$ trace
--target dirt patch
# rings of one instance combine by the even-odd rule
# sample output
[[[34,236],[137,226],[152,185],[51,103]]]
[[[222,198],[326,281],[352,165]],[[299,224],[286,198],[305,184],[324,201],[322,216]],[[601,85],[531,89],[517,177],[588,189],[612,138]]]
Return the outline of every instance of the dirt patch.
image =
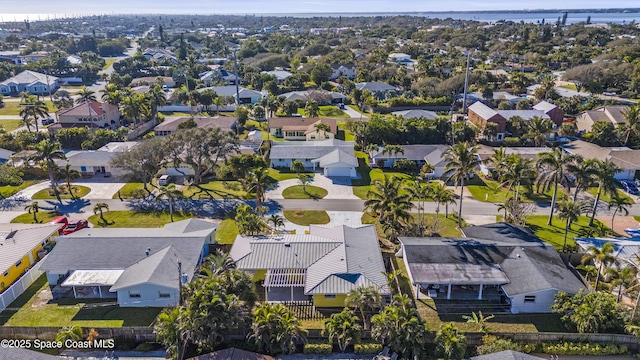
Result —
[[[31,307],[36,308],[38,308],[46,306],[53,298],[52,299],[52,294],[49,288],[45,288],[40,291],[34,299],[31,305]]]
[[[622,236],[630,237],[624,230],[627,228],[638,228],[639,224],[637,220],[632,216],[616,216],[615,221],[613,227],[614,232]],[[610,228],[611,222],[612,217],[610,216],[597,216],[596,218]]]

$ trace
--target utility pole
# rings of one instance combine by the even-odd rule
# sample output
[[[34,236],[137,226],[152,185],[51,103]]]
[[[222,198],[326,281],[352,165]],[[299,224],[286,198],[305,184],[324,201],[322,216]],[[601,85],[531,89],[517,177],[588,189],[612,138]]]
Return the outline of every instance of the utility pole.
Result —
[[[179,301],[178,305],[181,306],[183,305],[182,286],[182,264],[180,260],[179,259],[177,264],[178,266],[178,276],[179,288],[178,286]]]
[[[236,94],[235,100],[236,108],[236,113],[238,119],[239,117],[239,86],[237,66],[237,58],[236,54],[237,52],[237,48],[232,51],[234,59],[234,75],[235,79],[234,79]],[[240,127],[238,121],[236,123],[236,132],[239,136]]]
[[[469,76],[470,58],[470,50],[467,55],[467,62],[466,67],[465,80],[463,98],[463,104],[462,113],[465,114],[466,112],[466,106],[468,87]]]

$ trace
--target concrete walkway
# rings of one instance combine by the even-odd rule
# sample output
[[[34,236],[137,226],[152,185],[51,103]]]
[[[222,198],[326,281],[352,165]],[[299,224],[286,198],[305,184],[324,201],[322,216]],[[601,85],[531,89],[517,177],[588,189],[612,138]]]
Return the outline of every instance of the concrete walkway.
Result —
[[[349,106],[345,106],[345,109],[341,110],[344,112],[353,120],[368,120],[370,119],[359,112]]]
[[[328,191],[327,196],[323,199],[350,199],[355,200],[359,198],[354,195],[351,185],[351,181],[348,179],[331,179],[316,173],[309,183],[309,185],[320,187]],[[266,197],[269,199],[279,200],[284,199],[282,192],[287,188],[293,186],[300,185],[299,179],[290,179],[281,181],[277,184],[276,188],[270,190],[266,192]]]

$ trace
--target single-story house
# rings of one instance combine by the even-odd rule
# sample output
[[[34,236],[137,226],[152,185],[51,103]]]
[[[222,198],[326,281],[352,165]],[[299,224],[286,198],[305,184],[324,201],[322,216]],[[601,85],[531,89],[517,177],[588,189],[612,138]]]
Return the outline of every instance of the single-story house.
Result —
[[[494,166],[490,163],[490,159],[494,156],[494,151],[501,149],[508,155],[517,154],[522,157],[531,160],[538,161],[538,154],[552,151],[552,149],[545,147],[509,147],[499,148],[480,144],[478,148],[477,156],[483,161],[480,165],[480,170],[483,175],[489,175]]]
[[[41,270],[45,271],[49,285],[61,288],[59,292],[75,298],[116,298],[119,305],[123,307],[164,307],[177,305],[179,285],[187,283],[195,276],[197,268],[208,254],[209,245],[215,242],[216,224],[203,220],[193,218],[167,224],[161,228],[86,228],[71,234],[56,238],[57,245],[41,265]]]
[[[552,120],[555,126],[560,126],[563,121],[564,115],[561,109],[554,105],[544,101],[534,106],[533,110],[501,110],[493,109],[478,100],[468,108],[468,120],[483,130],[487,122],[492,122],[498,124],[498,139],[503,139],[508,121],[513,117],[519,117],[526,121],[536,117]]]
[[[379,166],[388,168],[392,167],[394,162],[397,160],[404,159],[414,161],[420,167],[426,163],[433,165],[435,170],[430,176],[434,178],[439,178],[445,173],[446,162],[443,157],[443,153],[451,147],[447,145],[401,145],[405,153],[384,153],[384,148],[380,147],[377,151],[374,151],[371,155],[373,162]]]
[[[23,92],[28,92],[37,95],[47,95],[55,93],[60,86],[59,78],[57,77],[28,70],[26,70],[4,81],[0,82],[0,94],[7,95],[16,96]]]
[[[62,224],[0,224],[0,249],[2,249],[0,260],[0,271],[3,273],[0,276],[0,293],[9,287],[46,254],[46,250],[42,248],[49,243],[53,237],[58,235],[58,231]]]
[[[270,152],[270,166],[274,168],[289,169],[294,160],[300,160],[308,170],[315,171],[322,169],[324,175],[330,177],[346,177],[357,178],[357,173],[358,161],[354,154],[353,143],[333,139],[328,140],[298,143],[286,142],[274,143]]]
[[[278,84],[282,83],[284,80],[293,75],[291,72],[284,70],[273,70],[271,71],[264,71],[260,73],[262,74],[266,74],[271,75],[275,77]]]
[[[391,296],[385,275],[385,269],[374,226],[370,225],[354,228],[345,225],[330,227],[311,225],[308,234],[283,234],[263,236],[248,236],[238,235],[229,254],[236,263],[237,268],[252,274],[254,281],[261,282],[265,290],[265,300],[271,302],[300,301],[313,300],[315,307],[344,307],[346,295],[352,290],[362,287],[373,286],[385,297]]]
[[[173,52],[164,49],[156,48],[148,48],[143,51],[143,56],[149,60],[161,62],[165,60],[178,65],[179,61]]]
[[[484,355],[471,357],[470,360],[538,360],[545,359],[539,357],[524,353],[516,351],[510,350],[506,350],[498,352]]]
[[[360,90],[364,91],[366,90],[370,92],[376,99],[381,100],[386,98],[387,94],[391,93],[395,94],[398,90],[397,88],[388,84],[381,82],[363,82],[361,83],[357,83],[355,87]]]
[[[309,100],[314,100],[320,105],[340,104],[345,102],[346,96],[338,92],[329,91],[323,90],[307,90],[303,91],[295,91],[284,93],[277,96],[286,101],[300,101],[305,103]]]
[[[569,89],[558,87],[557,86],[554,90],[560,97],[569,98],[576,96],[579,96],[587,98],[591,97],[590,93],[576,91],[576,90]],[[541,84],[533,84],[526,88],[527,95],[532,96],[534,95],[537,88],[541,87]]]
[[[428,238],[400,237],[401,248],[397,255],[402,257],[417,298],[427,296],[433,298],[443,297],[447,299],[488,300],[497,303],[507,303],[512,313],[528,313],[551,312],[550,307],[558,290],[573,294],[584,288],[583,284],[565,264],[553,247],[543,242],[528,229],[505,223],[499,223],[462,228],[463,238]]]
[[[388,55],[389,61],[396,62],[410,62],[411,60],[411,55],[403,53],[392,53]]]
[[[255,104],[260,102],[262,98],[262,93],[258,91],[248,89],[243,87],[239,87],[238,90],[239,98],[237,102],[239,104]],[[212,90],[220,97],[236,98],[236,85],[226,85],[224,86],[213,86],[205,88],[198,89],[196,90],[201,92],[208,89]]]
[[[224,116],[216,116],[214,117],[193,117],[193,119],[197,125],[198,128],[210,128],[217,127],[223,130],[230,131],[235,131],[236,123],[237,118]],[[191,119],[191,117],[183,117],[165,121],[154,128],[154,133],[156,137],[163,137],[175,133],[179,125]]]
[[[333,71],[329,79],[332,80],[337,80],[340,76],[344,76],[349,79],[352,80],[357,77],[357,72],[354,64],[335,64],[331,66]]]
[[[125,174],[125,170],[112,166],[111,160],[117,153],[126,151],[138,145],[138,142],[111,142],[96,150],[73,150],[66,153],[66,160],[56,160],[59,167],[64,168],[67,163],[71,165],[71,169],[76,170],[83,176],[88,177],[97,175],[101,175],[106,177],[111,176],[121,176]]]
[[[0,148],[0,164],[2,164],[7,162],[11,159],[14,154],[14,152],[3,148]]]
[[[391,113],[394,115],[399,116],[405,119],[419,118],[423,118],[427,119],[432,120],[438,119],[440,116],[435,112],[426,110],[418,109],[413,109],[409,110],[397,111]]]
[[[276,359],[270,356],[257,353],[235,348],[228,348],[186,359],[189,360],[274,360]]]
[[[56,123],[48,127],[49,134],[55,134],[56,131],[65,128],[80,127],[103,128],[115,129],[121,126],[120,121],[121,114],[117,106],[105,102],[101,103],[96,101],[88,101],[76,105],[70,108],[57,110],[55,114],[57,119]]]
[[[220,66],[217,66],[211,70],[199,74],[200,80],[207,86],[218,83],[224,83],[228,85],[235,85],[237,80],[239,85],[242,83],[242,79],[234,74],[226,70]]]
[[[612,106],[604,106],[591,110],[583,111],[576,116],[576,126],[579,131],[589,132],[596,121],[603,121],[612,123],[616,127],[622,124],[626,124],[627,122],[624,112],[628,109],[628,106],[616,105]]]
[[[269,131],[272,136],[279,138],[283,138],[286,140],[295,140],[318,141],[335,138],[338,131],[337,123],[336,119],[320,118],[286,117],[275,117],[268,120]],[[329,126],[329,131],[316,129],[316,125],[321,123]]]
[[[175,88],[176,84],[174,78],[167,76],[158,76],[154,77],[143,77],[135,78],[131,81],[130,86],[133,87],[154,85],[161,79],[162,84],[169,88]]]
[[[571,154],[578,155],[586,159],[597,159],[603,161],[610,161],[622,169],[622,170],[614,176],[618,180],[634,180],[636,177],[636,173],[640,168],[640,150],[633,150],[627,147],[602,147],[595,144],[580,140],[577,140],[561,146],[564,151]]]

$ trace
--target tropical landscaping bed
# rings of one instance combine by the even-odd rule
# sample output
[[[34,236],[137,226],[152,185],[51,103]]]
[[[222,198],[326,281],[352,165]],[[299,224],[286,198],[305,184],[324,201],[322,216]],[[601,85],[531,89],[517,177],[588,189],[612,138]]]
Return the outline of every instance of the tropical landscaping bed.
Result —
[[[91,190],[91,189],[85,186],[79,185],[72,185],[70,191],[68,185],[58,185],[57,189],[59,193],[61,199],[76,199],[81,198],[87,195]],[[53,189],[49,188],[38,191],[32,197],[32,199],[44,199],[46,200],[57,199]]]

